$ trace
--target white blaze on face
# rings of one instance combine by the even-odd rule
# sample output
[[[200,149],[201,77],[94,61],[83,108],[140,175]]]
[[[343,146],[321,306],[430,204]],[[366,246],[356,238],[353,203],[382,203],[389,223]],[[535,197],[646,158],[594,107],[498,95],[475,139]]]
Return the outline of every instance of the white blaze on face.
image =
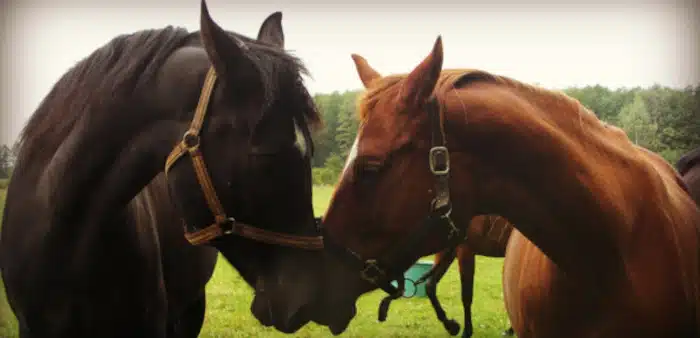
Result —
[[[306,139],[303,134],[295,118],[294,120],[295,136],[295,146],[300,152],[303,156],[307,156],[308,146],[306,143]]]
[[[342,174],[344,175],[347,168],[351,166],[357,156],[357,150],[359,137],[359,133],[358,133],[351,148],[345,163]]]

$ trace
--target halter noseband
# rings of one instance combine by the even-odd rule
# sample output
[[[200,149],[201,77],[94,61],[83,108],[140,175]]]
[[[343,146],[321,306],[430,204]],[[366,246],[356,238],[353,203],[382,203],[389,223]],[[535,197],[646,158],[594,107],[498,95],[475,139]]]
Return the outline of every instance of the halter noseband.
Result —
[[[166,176],[174,164],[185,155],[190,156],[199,184],[209,208],[214,217],[214,223],[202,229],[192,232],[185,228],[185,237],[192,245],[202,245],[222,236],[233,234],[264,243],[310,250],[321,250],[324,245],[322,236],[304,236],[281,233],[262,229],[254,226],[242,223],[227,215],[219,199],[206,166],[200,147],[200,133],[207,111],[209,101],[216,82],[216,73],[212,66],[208,71],[202,89],[198,104],[189,128],[185,133],[181,141],[176,145],[167,158],[165,165]]]

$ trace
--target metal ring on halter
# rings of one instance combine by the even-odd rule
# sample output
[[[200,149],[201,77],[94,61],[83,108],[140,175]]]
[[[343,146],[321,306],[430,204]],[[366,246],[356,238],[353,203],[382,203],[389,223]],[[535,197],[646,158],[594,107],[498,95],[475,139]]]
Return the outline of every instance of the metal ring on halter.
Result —
[[[370,259],[365,261],[365,267],[361,270],[360,274],[363,279],[373,284],[377,284],[376,283],[380,277],[385,275],[385,272],[379,267],[378,262],[374,259]],[[371,276],[370,274],[371,269],[377,275]]]
[[[448,200],[449,201],[445,204],[441,206],[437,206],[438,202],[438,198],[437,197],[432,199],[431,204],[431,208],[432,212],[437,213],[439,213],[440,218],[441,217],[451,217],[452,207],[452,203]]]
[[[200,137],[197,132],[196,130],[187,130],[183,135],[182,140],[183,144],[188,148],[186,149],[191,151],[191,150],[196,148],[199,147],[200,143]]]
[[[232,217],[228,217],[220,226],[223,234],[228,235],[234,233],[234,229],[236,225],[237,221]]]

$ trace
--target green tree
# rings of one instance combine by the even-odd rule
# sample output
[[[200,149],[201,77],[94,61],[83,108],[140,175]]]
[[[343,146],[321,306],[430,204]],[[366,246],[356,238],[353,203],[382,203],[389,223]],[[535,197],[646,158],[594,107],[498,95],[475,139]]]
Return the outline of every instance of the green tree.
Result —
[[[649,149],[653,149],[655,142],[655,135],[657,130],[657,126],[653,121],[645,102],[644,98],[641,94],[637,94],[631,103],[623,107],[618,117],[621,128],[625,130],[632,141],[639,145]]]
[[[343,105],[338,118],[339,122],[337,129],[335,140],[337,144],[338,153],[342,158],[346,158],[353,143],[356,136],[359,124],[357,117],[356,119],[355,105],[357,94],[356,92],[347,92],[343,94]]]

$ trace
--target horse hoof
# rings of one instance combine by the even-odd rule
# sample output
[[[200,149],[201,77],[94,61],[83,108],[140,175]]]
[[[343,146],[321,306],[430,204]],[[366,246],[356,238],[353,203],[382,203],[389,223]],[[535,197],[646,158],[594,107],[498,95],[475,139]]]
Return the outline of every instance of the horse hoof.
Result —
[[[505,336],[512,336],[514,335],[514,331],[512,327],[504,331],[502,335]]]
[[[452,320],[448,320],[444,322],[444,326],[447,331],[448,331],[450,335],[454,336],[458,334],[460,330],[460,326],[456,321]]]

